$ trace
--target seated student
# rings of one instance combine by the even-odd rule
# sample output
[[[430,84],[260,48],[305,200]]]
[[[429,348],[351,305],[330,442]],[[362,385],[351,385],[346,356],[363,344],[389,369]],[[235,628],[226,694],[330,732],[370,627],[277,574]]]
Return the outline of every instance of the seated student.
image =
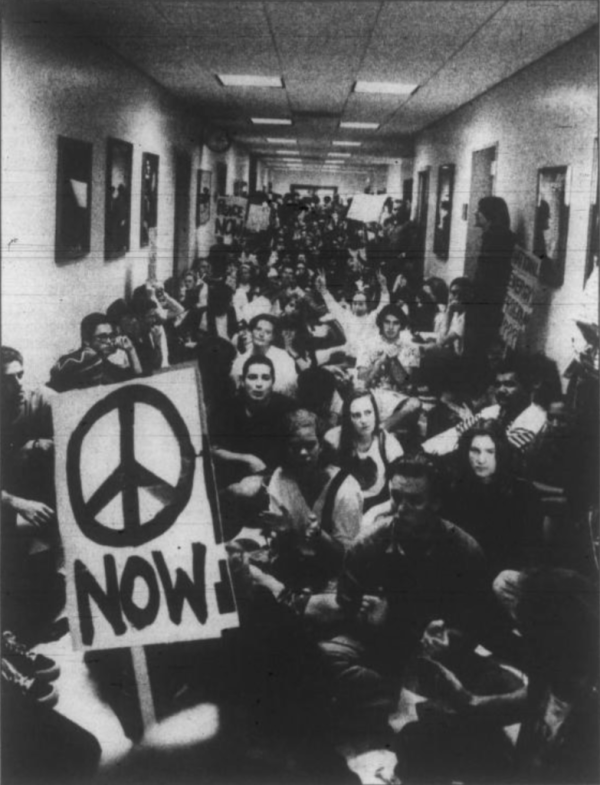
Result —
[[[82,348],[61,357],[51,369],[48,386],[58,392],[85,388],[97,385],[114,383],[126,380],[142,374],[142,367],[134,346],[127,336],[116,337],[113,326],[108,317],[100,313],[92,313],[83,318],[80,326]],[[120,367],[110,360],[119,348],[126,353],[129,364],[128,368]]]
[[[543,568],[519,574],[514,583],[515,596],[511,611],[528,652],[527,667],[528,684],[506,694],[478,694],[441,663],[430,660],[429,667],[435,671],[438,688],[443,692],[447,709],[460,718],[479,724],[500,723],[507,726],[521,723],[510,772],[506,772],[501,780],[536,785],[598,782],[600,775],[600,714],[598,710],[599,633],[597,587],[572,570]],[[498,771],[479,771],[477,782],[498,780]],[[409,737],[406,741],[407,752],[414,746]],[[424,747],[430,755],[431,743]]]
[[[118,300],[112,303],[107,310],[107,315],[115,326],[119,336],[127,336],[134,346],[144,373],[148,375],[163,367],[168,367],[168,353],[166,335],[160,321],[157,305],[153,299],[138,299],[135,305],[135,310],[128,307],[123,300]],[[123,367],[128,368],[128,359],[125,355]]]
[[[233,290],[225,282],[216,281],[208,286],[207,306],[200,322],[200,328],[207,332],[209,336],[231,341],[238,332],[238,327],[236,313],[233,303]]]
[[[278,321],[275,317],[269,314],[262,314],[253,318],[249,325],[251,336],[251,344],[249,348],[237,356],[232,367],[232,377],[236,383],[239,383],[244,365],[249,358],[253,356],[267,357],[272,363],[275,370],[275,382],[274,391],[292,396],[296,391],[297,379],[297,374],[294,361],[285,350],[279,348],[274,345]]]
[[[447,309],[443,313],[444,318],[439,320],[437,339],[437,347],[449,349],[459,356],[463,355],[465,351],[465,345],[470,339],[467,333],[469,310],[472,297],[472,283],[467,277],[460,277],[453,280],[450,285]]]
[[[49,624],[64,602],[63,580],[57,577],[55,564],[58,535],[56,524],[53,466],[54,449],[51,407],[52,393],[44,388],[30,389],[23,385],[24,365],[21,353],[9,347],[1,347],[1,374],[3,394],[1,415],[2,435],[1,445],[2,449],[2,615],[3,627],[28,636],[36,636],[39,624]]]
[[[364,512],[389,500],[389,490],[387,480],[387,468],[391,462],[403,454],[403,449],[395,437],[383,429],[380,422],[379,411],[373,393],[369,391],[356,391],[346,399],[342,412],[341,425],[328,431],[324,438],[330,450],[332,461],[353,475],[359,483],[364,497]]]
[[[265,518],[276,540],[277,574],[285,587],[309,588],[313,591],[324,590],[329,580],[335,577],[341,567],[345,550],[353,543],[358,533],[361,519],[363,498],[357,482],[348,472],[330,464],[323,452],[316,415],[306,410],[296,410],[286,415],[284,432],[286,440],[283,464],[275,470],[268,485],[269,511]]]
[[[316,280],[316,288],[323,298],[331,314],[340,324],[344,331],[347,343],[347,354],[356,359],[364,348],[377,343],[378,333],[376,323],[377,315],[390,300],[389,290],[384,276],[380,272],[377,277],[381,290],[379,305],[369,312],[368,292],[364,289],[356,289],[352,296],[349,309],[344,307],[337,302],[327,287],[327,282],[323,272]]]
[[[225,487],[248,476],[270,474],[281,461],[284,444],[282,434],[283,418],[293,407],[293,401],[274,390],[276,374],[272,361],[267,357],[253,354],[243,364],[241,384],[233,399],[224,400],[209,426],[219,487]]]
[[[416,297],[415,311],[413,317],[413,326],[416,331],[430,333],[440,333],[444,320],[444,315],[448,301],[448,286],[443,279],[436,277],[430,277],[424,281]]]
[[[547,417],[545,410],[538,404],[530,402],[532,398],[529,379],[528,358],[514,356],[497,365],[492,394],[493,403],[477,413],[474,419],[497,419],[504,429],[514,454],[521,456],[521,461],[525,457],[545,425]],[[474,422],[467,418],[461,425],[443,432],[424,442],[422,446],[426,453],[438,455],[446,455],[455,451],[458,446],[460,434]]]
[[[458,475],[442,505],[441,514],[472,536],[479,544],[489,564],[492,578],[506,569],[518,570],[539,565],[542,555],[542,513],[539,494],[530,482],[516,477],[512,469],[509,443],[500,423],[490,420],[483,420],[470,428],[461,436],[457,455]]]
[[[395,757],[389,748],[393,742],[388,722],[390,713],[397,705],[399,689],[408,659],[415,651],[428,624],[435,619],[442,619],[459,635],[474,643],[485,638],[494,624],[492,596],[487,577],[484,555],[472,537],[439,516],[440,494],[439,478],[431,460],[424,456],[398,458],[389,467],[392,514],[381,519],[373,529],[359,537],[346,556],[336,595],[330,597],[331,613],[337,612],[339,621],[337,634],[321,645],[325,665],[331,677],[335,713],[340,741],[351,742],[383,758]],[[362,782],[375,782],[378,778],[373,777]]]

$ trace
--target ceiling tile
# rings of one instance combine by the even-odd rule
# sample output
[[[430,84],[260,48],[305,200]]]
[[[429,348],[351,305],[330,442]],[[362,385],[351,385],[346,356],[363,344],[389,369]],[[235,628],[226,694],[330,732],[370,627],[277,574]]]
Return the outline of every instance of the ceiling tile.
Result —
[[[322,36],[325,31],[333,38],[338,39],[348,37],[362,37],[371,30],[377,18],[381,3],[376,0],[358,2],[329,0],[320,0],[306,1],[300,2],[269,2],[265,4],[275,36],[300,36],[305,37]]]

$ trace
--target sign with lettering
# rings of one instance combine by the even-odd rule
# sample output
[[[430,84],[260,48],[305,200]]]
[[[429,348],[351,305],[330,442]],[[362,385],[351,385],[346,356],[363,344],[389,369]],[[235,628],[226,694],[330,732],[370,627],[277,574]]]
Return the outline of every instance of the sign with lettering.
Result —
[[[258,232],[268,230],[270,223],[271,209],[269,203],[265,203],[261,204],[250,204],[248,210],[248,214],[246,222],[246,230],[252,232]]]
[[[503,320],[500,332],[501,337],[510,348],[515,348],[519,338],[524,332],[532,313],[540,275],[541,263],[540,258],[515,245],[511,261],[511,275],[508,286],[503,311]]]
[[[215,235],[225,238],[231,239],[240,237],[243,231],[246,217],[247,198],[235,196],[219,196],[217,201],[215,227]]]
[[[53,405],[56,457],[57,512],[64,547],[67,584],[67,611],[76,648],[93,649],[124,647],[219,637],[224,629],[239,625],[215,506],[211,502],[211,473],[197,369],[185,367],[139,380],[62,394]]]
[[[379,222],[384,204],[390,196],[383,194],[356,194],[352,196],[352,202],[348,211],[347,219],[359,221],[366,223]]]

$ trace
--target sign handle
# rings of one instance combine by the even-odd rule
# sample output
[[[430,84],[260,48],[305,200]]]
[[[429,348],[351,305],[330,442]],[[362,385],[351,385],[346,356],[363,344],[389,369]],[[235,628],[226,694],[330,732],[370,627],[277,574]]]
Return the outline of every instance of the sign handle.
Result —
[[[156,722],[155,710],[147,664],[146,654],[143,646],[132,646],[131,650],[133,665],[144,732]]]

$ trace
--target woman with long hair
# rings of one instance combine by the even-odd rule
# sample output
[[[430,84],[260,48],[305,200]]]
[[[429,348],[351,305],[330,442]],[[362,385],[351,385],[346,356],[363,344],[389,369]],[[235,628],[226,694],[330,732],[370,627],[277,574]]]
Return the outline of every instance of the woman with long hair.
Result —
[[[341,425],[325,433],[325,440],[330,450],[333,462],[350,472],[358,481],[364,496],[364,512],[389,500],[389,491],[387,481],[387,466],[396,458],[404,454],[401,445],[394,436],[383,429],[376,400],[371,391],[362,390],[352,393],[345,402],[342,412]]]
[[[474,306],[472,318],[473,324],[473,349],[478,353],[482,353],[493,339],[498,336],[502,320],[502,311],[511,271],[511,256],[517,239],[510,229],[509,213],[505,200],[496,196],[483,197],[479,202],[475,218],[477,227],[482,229],[481,245],[474,278]]]
[[[472,536],[481,546],[494,576],[506,569],[519,570],[539,564],[542,544],[542,512],[538,493],[532,483],[516,477],[511,465],[511,450],[505,432],[495,420],[482,420],[464,433],[460,439],[457,457],[457,478],[443,505],[442,515]]]

